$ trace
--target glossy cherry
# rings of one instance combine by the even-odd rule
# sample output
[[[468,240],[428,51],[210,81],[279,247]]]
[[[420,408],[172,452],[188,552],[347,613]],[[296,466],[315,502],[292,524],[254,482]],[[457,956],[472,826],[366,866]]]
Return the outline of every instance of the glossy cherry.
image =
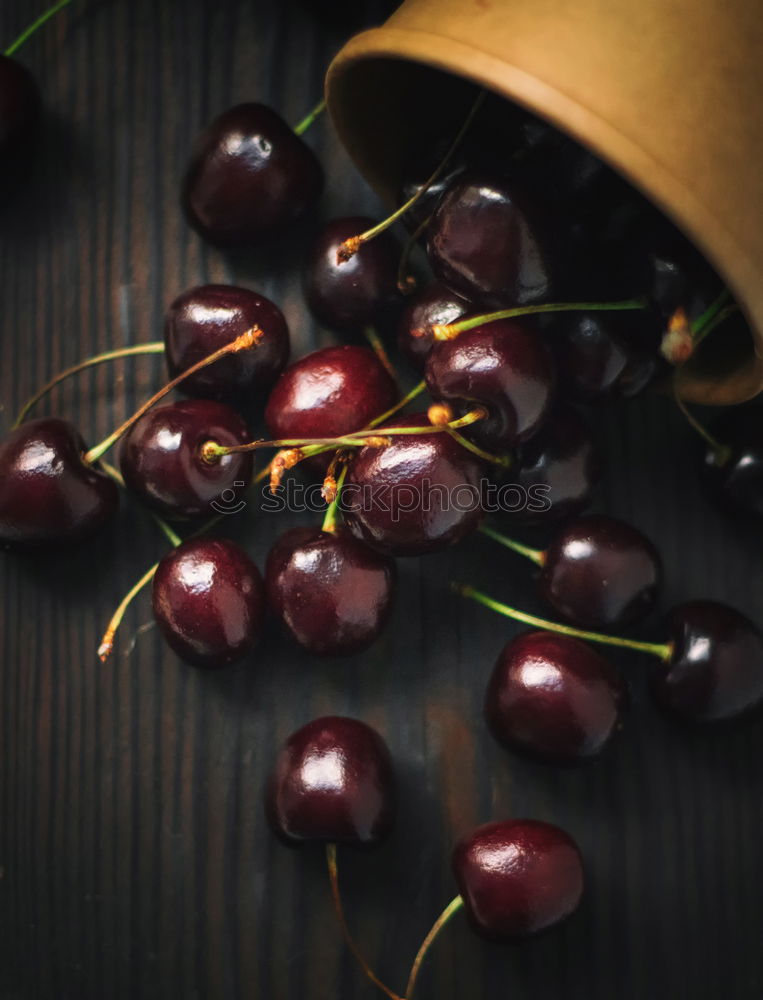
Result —
[[[257,327],[261,332],[261,337],[254,349],[224,358],[191,376],[182,385],[182,391],[189,395],[252,404],[264,401],[264,396],[288,362],[290,348],[288,327],[280,309],[268,299],[251,290],[234,286],[217,284],[194,287],[175,299],[166,312],[164,334],[168,372],[172,378],[250,329]]]
[[[124,438],[120,457],[121,469],[126,485],[154,510],[169,517],[188,518],[214,515],[220,503],[226,511],[238,503],[252,476],[253,458],[251,452],[225,455],[210,463],[202,457],[201,448],[209,440],[224,446],[243,444],[250,440],[249,430],[240,415],[224,404],[207,400],[191,399],[155,407],[136,422]]]
[[[715,601],[692,601],[674,608],[667,619],[672,648],[670,660],[655,667],[652,676],[652,693],[661,706],[690,721],[711,722],[735,718],[757,706],[763,698],[763,635],[749,619],[734,609]]]
[[[338,436],[364,428],[369,422],[393,406],[399,396],[394,381],[371,349],[365,347],[344,345],[314,351],[288,367],[275,384],[265,410],[265,422],[272,439],[285,439]]]
[[[473,409],[476,404],[488,411],[487,419],[478,422],[467,430],[468,436],[487,448],[503,451],[529,438],[539,430],[551,407],[555,381],[553,362],[541,337],[533,328],[514,320],[497,320],[463,332],[451,340],[437,341],[426,360],[425,375],[428,390],[435,399],[460,404],[460,409]]]
[[[19,549],[40,548],[51,545],[78,542],[99,530],[115,513],[118,503],[118,491],[115,482],[83,461],[87,447],[77,428],[69,422],[58,418],[46,417],[25,422],[0,441],[0,545]]]
[[[602,470],[603,458],[587,423],[574,409],[559,403],[552,411],[537,434],[529,441],[519,446],[515,453],[515,460],[505,474],[505,479],[521,488],[523,504],[520,508],[507,514],[513,522],[537,525],[554,522],[577,515],[590,505]]]
[[[489,728],[497,740],[511,749],[549,762],[572,763],[595,756],[606,746],[620,725],[627,698],[627,689],[620,675],[604,657],[589,645],[575,638],[547,631],[523,633],[508,642],[499,656],[486,691],[484,710]]]
[[[248,103],[230,108],[217,117],[197,138],[183,184],[182,201],[189,222],[209,242],[225,247],[255,243],[294,222],[316,202],[323,187],[323,171],[313,152],[276,112],[262,104]]]
[[[482,484],[485,471],[483,463],[445,432],[411,436],[392,436],[387,447],[362,447],[351,459],[342,495],[342,505],[347,525],[357,537],[376,548],[393,555],[416,555],[441,549],[456,542],[475,529],[482,516]],[[378,430],[384,435],[384,427],[426,427],[426,414],[409,414],[390,421]]]
[[[259,640],[264,617],[265,599],[263,583],[258,569],[240,547],[227,539],[200,537],[187,540],[161,559],[153,581],[153,613],[162,634],[175,653],[185,662],[198,667],[217,669],[238,661],[251,652]]]
[[[365,217],[347,217],[330,221],[323,228],[314,241],[306,263],[305,288],[308,305],[318,321],[335,330],[342,331],[362,330],[384,316],[385,312],[400,300],[400,295],[397,284],[400,249],[391,234],[386,231],[366,242],[347,260],[340,259],[338,252],[345,241],[366,231],[376,224],[375,220]]]
[[[714,422],[711,429],[713,437],[720,443],[720,448],[708,446],[705,453],[702,470],[704,482],[711,496],[720,507],[732,514],[751,515],[757,518],[763,517],[763,420],[757,407],[736,407],[727,410]]]
[[[361,721],[346,717],[330,716],[314,720],[292,734],[278,754],[267,792],[267,812],[276,832],[292,842],[319,841],[360,846],[376,845],[389,834],[395,820],[396,796],[392,759],[385,742],[376,731]]]
[[[557,827],[541,821],[518,819],[485,824],[472,831],[457,844],[453,854],[453,869],[468,917],[477,932],[490,939],[512,939],[540,932],[562,921],[576,909],[582,897],[584,882],[582,859],[578,847],[569,835]]]
[[[411,296],[401,314],[397,330],[398,347],[417,369],[423,370],[428,355],[434,343],[432,327],[436,325],[446,325],[462,318],[470,311],[470,305],[464,298],[438,282],[433,282]]]
[[[487,306],[520,305],[539,302],[548,297],[551,283],[548,258],[540,228],[519,192],[502,178],[484,171],[467,171],[455,180],[439,202],[428,231],[428,256],[436,278],[471,301]]]
[[[278,538],[268,556],[265,576],[269,605],[294,640],[303,648],[316,655],[342,655],[360,652],[376,640],[387,623],[394,595],[395,567],[393,560],[363,544],[344,530],[333,532],[311,527],[290,529]]]
[[[581,626],[595,628],[612,628],[631,623],[647,614],[655,603],[662,577],[661,560],[651,541],[634,527],[620,520],[602,515],[586,515],[578,518],[561,529],[553,538],[545,553],[538,582],[541,595],[565,618]]]
[[[12,58],[0,54],[0,200],[5,200],[28,171],[34,154],[41,113],[41,96],[35,79],[23,65]]]

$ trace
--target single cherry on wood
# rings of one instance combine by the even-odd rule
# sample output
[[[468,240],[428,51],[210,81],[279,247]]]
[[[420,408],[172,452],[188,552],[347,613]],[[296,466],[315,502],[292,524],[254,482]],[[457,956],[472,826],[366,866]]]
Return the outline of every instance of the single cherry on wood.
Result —
[[[214,669],[226,666],[241,659],[253,650],[260,638],[264,616],[265,598],[263,582],[259,570],[239,546],[227,539],[199,537],[186,540],[160,561],[153,580],[153,612],[160,630],[170,646],[180,658],[191,665]]]

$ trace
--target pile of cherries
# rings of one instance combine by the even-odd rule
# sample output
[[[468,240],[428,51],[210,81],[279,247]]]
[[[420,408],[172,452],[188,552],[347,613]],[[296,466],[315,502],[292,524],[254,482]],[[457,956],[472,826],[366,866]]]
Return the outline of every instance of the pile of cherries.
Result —
[[[350,341],[291,360],[288,324],[277,305],[248,288],[209,284],[183,292],[167,309],[163,341],[88,359],[45,385],[0,443],[0,543],[18,551],[77,544],[113,518],[123,489],[154,514],[173,547],[129,592],[109,625],[100,654],[106,659],[126,606],[150,582],[155,620],[180,659],[199,668],[222,668],[253,653],[269,613],[289,639],[316,656],[356,655],[376,641],[389,619],[395,595],[395,558],[437,552],[477,531],[536,564],[538,593],[559,620],[548,621],[510,607],[466,584],[458,592],[531,627],[501,649],[485,692],[485,721],[496,739],[515,752],[566,765],[596,756],[621,727],[629,699],[623,675],[592,644],[636,650],[653,659],[652,694],[660,706],[685,721],[700,723],[734,719],[763,700],[763,635],[743,614],[716,602],[694,601],[672,609],[659,643],[612,635],[642,619],[655,605],[663,573],[658,551],[637,529],[613,517],[587,513],[604,465],[586,420],[576,406],[634,395],[669,372],[719,325],[741,319],[718,277],[680,232],[597,158],[537,119],[488,96],[472,94],[461,124],[428,136],[409,155],[400,186],[401,210],[383,224],[361,216],[332,220],[319,231],[305,259],[305,296],[314,318]],[[324,185],[321,166],[302,136],[321,108],[292,130],[272,109],[253,103],[233,107],[215,119],[197,140],[183,184],[182,209],[202,238],[222,248],[268,240],[314,208]],[[328,716],[293,733],[278,756],[266,800],[272,826],[289,842],[324,841],[337,911],[349,944],[375,985],[396,997],[368,968],[345,923],[338,891],[336,845],[376,845],[391,831],[395,810],[393,766],[383,738],[359,720]],[[492,821],[463,838],[452,855],[459,894],[440,917],[414,963],[405,996],[411,997],[423,956],[443,924],[462,906],[476,929],[491,938],[514,938],[548,928],[574,911],[584,890],[581,854],[567,833],[539,820]],[[171,381],[107,439],[89,448],[74,424],[59,416],[25,420],[29,408],[65,377],[118,356],[163,352]],[[235,506],[255,482],[268,479],[274,492],[295,465],[321,483],[326,509],[322,523],[290,529],[273,540],[263,576],[242,547],[214,533],[216,505]],[[763,436],[743,408],[724,415],[710,431],[692,421],[708,442],[703,475],[722,507],[757,516],[763,512]],[[484,522],[486,490],[520,490],[526,502],[503,514],[504,525],[545,527],[548,544],[536,550]],[[0,149],[38,114],[24,73],[0,59],[0,78],[16,79],[17,104],[0,105]],[[401,394],[384,342],[407,359],[424,380]],[[388,230],[399,216],[410,230],[403,249]],[[103,457],[119,441],[119,469]],[[274,454],[257,470],[256,456],[269,447]],[[177,386],[186,398],[161,402]],[[257,438],[250,429],[263,420],[266,434]]]

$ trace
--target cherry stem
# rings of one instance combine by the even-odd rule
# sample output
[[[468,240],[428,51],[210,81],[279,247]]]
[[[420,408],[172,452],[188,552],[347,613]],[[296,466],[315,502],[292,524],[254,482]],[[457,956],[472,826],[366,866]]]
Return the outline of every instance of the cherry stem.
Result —
[[[669,661],[673,653],[673,643],[653,643],[630,639],[584,630],[545,619],[517,610],[488,596],[469,585],[453,583],[452,588],[455,592],[507,617],[539,629],[543,629],[589,641],[640,651],[657,657],[665,662]]]
[[[426,229],[433,218],[433,214],[431,214],[421,221],[414,231],[410,234],[403,247],[398,267],[397,286],[402,295],[412,294],[416,287],[416,279],[408,273],[410,256],[418,239]]]
[[[509,549],[531,560],[537,565],[542,567],[545,562],[546,553],[542,550],[535,549],[527,546],[509,537],[503,535],[487,525],[481,524],[478,530],[483,534]]]
[[[346,262],[352,258],[362,245],[385,231],[413,207],[439,178],[450,162],[486,96],[484,89],[477,96],[465,120],[457,133],[444,157],[422,187],[410,198],[394,212],[384,220],[363,233],[345,240],[337,250],[337,259],[338,263]]]
[[[334,499],[329,505],[323,520],[322,529],[325,532],[335,534],[337,531],[340,514],[339,505],[342,489],[347,473],[347,466],[345,465],[342,470],[336,483],[336,494]]]
[[[164,342],[151,342],[151,343],[126,347],[90,357],[62,371],[42,387],[35,395],[30,398],[20,411],[11,429],[15,429],[23,423],[31,409],[47,395],[53,388],[66,379],[88,368],[110,361],[132,356],[164,353],[165,347]]]
[[[225,356],[255,347],[262,337],[262,332],[258,327],[254,327],[190,367],[168,383],[137,410],[134,414],[103,441],[87,452],[84,457],[85,464],[92,464],[96,461],[151,408],[187,378]]]
[[[437,919],[422,943],[412,965],[405,992],[406,1000],[411,1000],[422,964],[429,950],[441,931],[455,914],[463,908],[463,898],[459,895],[452,900]]]
[[[32,35],[48,21],[69,4],[72,0],[60,0],[40,16],[19,35],[13,43],[5,50],[4,55],[9,58],[14,55]]]
[[[418,383],[392,407],[372,420],[368,425],[368,429],[372,429],[377,427],[389,418],[393,416],[420,395],[426,391],[426,382],[423,380]]]
[[[713,436],[699,420],[692,414],[681,395],[676,377],[672,379],[673,393],[676,404],[688,423],[707,443],[715,455],[720,465],[724,465],[730,457],[730,449]]]
[[[113,650],[115,634],[121,623],[128,606],[137,595],[153,578],[159,566],[158,561],[139,579],[123,598],[112,617],[103,636],[98,652],[101,662],[106,662]]]
[[[403,1000],[380,980],[370,967],[350,932],[346,919],[339,889],[337,859],[337,847],[334,843],[326,845],[326,856],[333,902],[336,914],[344,940],[367,978],[375,985],[391,1000]]]
[[[718,327],[733,315],[739,312],[739,307],[735,303],[724,308],[707,323],[693,338],[695,348]]]
[[[481,459],[491,464],[507,467],[511,466],[511,459],[509,455],[497,455],[486,451],[478,446],[461,434],[451,426],[445,427],[451,437],[467,450],[473,453]]]
[[[382,365],[395,382],[397,382],[397,374],[386,350],[376,330],[372,326],[367,326],[364,330],[364,335],[366,339]]]
[[[308,130],[313,123],[326,109],[326,101],[324,97],[293,129],[296,135],[301,136]]]
[[[725,287],[713,302],[696,320],[691,323],[691,328],[695,345],[708,333],[707,329],[729,299],[731,294]]]
[[[432,332],[435,340],[450,340],[462,333],[482,325],[500,320],[538,314],[580,311],[632,311],[646,309],[646,302],[641,298],[605,303],[576,302],[572,303],[553,303],[510,308],[468,318],[458,322],[432,326]]]

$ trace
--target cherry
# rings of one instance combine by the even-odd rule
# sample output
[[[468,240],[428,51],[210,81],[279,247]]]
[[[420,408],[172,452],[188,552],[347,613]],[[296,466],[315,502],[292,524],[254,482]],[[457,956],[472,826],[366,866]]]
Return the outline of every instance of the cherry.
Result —
[[[730,513],[759,518],[763,516],[763,423],[757,408],[741,407],[727,410],[712,424],[711,433],[715,443],[710,443],[705,453],[702,471],[704,482],[711,496],[719,506]]]
[[[467,171],[453,182],[440,201],[428,230],[428,256],[436,278],[470,300],[487,306],[518,305],[539,302],[548,296],[550,289],[549,265],[540,230],[520,194],[500,176],[484,171]]]
[[[402,312],[398,326],[398,345],[401,351],[417,369],[423,370],[428,355],[434,343],[433,326],[450,324],[465,316],[470,307],[466,300],[439,282],[434,282],[425,287],[410,298]]]
[[[507,474],[507,479],[521,488],[528,499],[526,506],[509,515],[512,521],[528,524],[542,524],[555,522],[578,514],[591,503],[596,485],[600,477],[603,460],[587,424],[577,412],[565,404],[557,404],[538,433],[530,440],[520,445],[515,452],[515,460]]]
[[[584,876],[580,851],[570,836],[556,826],[536,820],[512,820],[485,824],[472,831],[457,844],[453,854],[453,869],[468,916],[477,932],[491,939],[517,938],[533,934],[551,927],[566,918],[577,908],[583,892]]]
[[[471,406],[477,404],[487,409],[488,417],[470,427],[468,437],[490,448],[505,449],[529,438],[539,430],[550,408],[555,380],[554,368],[545,344],[537,332],[516,320],[502,319],[466,330],[453,339],[437,341],[426,360],[425,375],[428,391],[437,399]]]
[[[485,696],[485,714],[488,725],[496,739],[510,748],[550,762],[569,763],[595,756],[605,747],[621,724],[621,716],[627,700],[627,691],[620,675],[603,656],[580,640],[546,631],[523,633],[508,642],[498,657]]]
[[[346,717],[330,716],[314,720],[292,734],[278,754],[267,792],[267,812],[276,832],[293,842],[315,841],[368,846],[377,844],[389,834],[394,822],[396,807],[395,783],[391,758],[386,744],[377,732],[361,721]]]
[[[289,332],[283,313],[270,300],[249,289],[226,285],[205,285],[190,289],[176,298],[167,311],[164,332],[167,363],[170,377],[174,377],[247,330],[258,328],[262,333],[255,349],[233,357],[224,358],[186,379],[182,390],[190,395],[236,402],[256,402],[270,388],[287,363],[289,354]]]
[[[197,139],[183,184],[182,203],[189,221],[205,240],[223,247],[250,244],[261,240],[297,220],[317,201],[323,187],[323,171],[313,152],[276,112],[262,104],[248,103],[230,108],[213,120]]]
[[[346,241],[375,226],[374,220],[366,217],[348,217],[333,220],[325,225],[314,242],[307,260],[305,282],[307,302],[318,321],[335,330],[344,331],[360,330],[372,324],[400,299],[397,283],[400,251],[394,238],[386,231],[361,245],[349,259],[343,259],[339,250]]]
[[[342,506],[349,529],[361,540],[392,555],[416,555],[438,550],[456,542],[475,529],[482,515],[482,482],[485,470],[482,462],[447,433],[440,433],[394,436],[386,447],[362,447],[351,458],[342,497]],[[427,424],[426,414],[407,414],[390,421],[377,430],[383,436],[385,427],[419,427]]]
[[[85,443],[77,428],[68,421],[52,417],[36,419],[20,425],[0,442],[0,544],[17,549],[41,548],[47,545],[78,542],[99,530],[115,513],[118,503],[118,491],[115,482],[84,461]]]
[[[185,541],[163,558],[157,568],[153,583],[153,612],[159,628],[173,651],[186,663],[205,668],[224,667],[246,656],[259,641],[264,614],[264,587],[259,571],[240,547],[229,540],[200,537]]]
[[[41,96],[35,79],[25,67],[14,59],[0,54],[0,189],[4,198],[8,197],[16,185],[27,175],[35,151],[37,135],[41,116]]]
[[[668,618],[672,648],[667,670],[662,664],[654,670],[652,677],[652,692],[659,705],[689,720],[697,722],[714,722],[737,717],[758,705],[763,697],[763,635],[747,618],[733,608],[713,601],[692,601],[674,608]]]
[[[334,532],[308,527],[289,530],[277,540],[268,556],[265,578],[270,607],[299,645],[315,655],[341,655],[361,652],[377,639],[388,620],[394,594],[395,566],[391,559],[369,548],[345,531]]]
[[[265,421],[272,439],[287,439],[319,437],[335,437],[361,429],[392,406],[397,398],[397,389],[392,378],[371,349],[353,345],[343,345],[314,351],[291,365],[283,372],[273,388],[265,410]],[[312,459],[313,467],[325,467],[325,461]]]
[[[252,476],[253,458],[252,453],[234,453],[209,461],[201,455],[201,446],[210,440],[224,446],[244,444],[249,440],[249,432],[242,418],[228,406],[214,401],[193,399],[176,402],[149,410],[134,424],[125,437],[120,457],[121,469],[126,485],[154,510],[170,517],[189,518],[214,514],[213,502],[226,493],[226,506],[239,498]]]
[[[623,521],[602,515],[586,515],[578,518],[563,528],[554,536],[543,557],[539,583],[540,593],[560,615],[580,625],[605,628],[632,623],[649,612],[654,605],[662,577],[661,560],[653,544],[639,531]]]

